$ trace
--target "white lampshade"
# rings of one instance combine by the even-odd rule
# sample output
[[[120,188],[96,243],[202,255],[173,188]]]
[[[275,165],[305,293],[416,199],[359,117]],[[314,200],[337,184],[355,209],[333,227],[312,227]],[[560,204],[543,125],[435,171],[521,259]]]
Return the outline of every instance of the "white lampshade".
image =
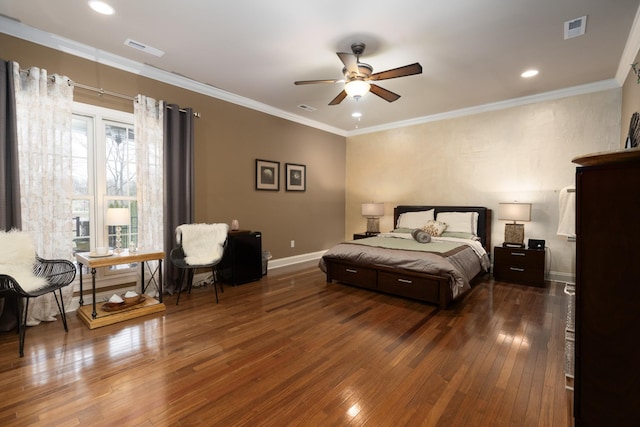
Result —
[[[528,203],[499,203],[498,215],[498,219],[502,220],[519,221],[531,221],[531,208],[532,204]]]
[[[357,100],[368,93],[370,89],[370,84],[362,80],[353,80],[346,83],[344,89],[347,94]]]
[[[128,226],[130,223],[130,212],[128,208],[108,208],[106,216],[106,224],[113,226]]]
[[[373,202],[369,203],[362,203],[362,215],[369,217],[378,217],[384,215],[384,203],[376,203]]]

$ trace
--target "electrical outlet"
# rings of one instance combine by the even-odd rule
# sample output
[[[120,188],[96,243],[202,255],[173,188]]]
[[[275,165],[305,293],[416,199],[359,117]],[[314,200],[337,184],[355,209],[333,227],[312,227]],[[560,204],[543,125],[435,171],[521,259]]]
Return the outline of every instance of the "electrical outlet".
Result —
[[[295,246],[295,240],[291,240],[290,244],[291,248],[294,248]]]

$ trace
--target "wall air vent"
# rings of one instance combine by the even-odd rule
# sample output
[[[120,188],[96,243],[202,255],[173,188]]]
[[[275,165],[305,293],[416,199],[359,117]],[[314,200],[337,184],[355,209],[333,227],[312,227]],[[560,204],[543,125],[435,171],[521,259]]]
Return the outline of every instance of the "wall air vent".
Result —
[[[155,48],[133,40],[131,39],[126,39],[124,43],[125,45],[130,47],[144,52],[158,57],[162,57],[165,53],[165,52]]]
[[[564,40],[576,37],[580,36],[585,35],[587,15],[582,17],[567,21],[564,24]]]
[[[311,112],[316,110],[316,108],[309,106],[305,104],[302,104],[298,105],[298,107],[306,111],[307,111]]]

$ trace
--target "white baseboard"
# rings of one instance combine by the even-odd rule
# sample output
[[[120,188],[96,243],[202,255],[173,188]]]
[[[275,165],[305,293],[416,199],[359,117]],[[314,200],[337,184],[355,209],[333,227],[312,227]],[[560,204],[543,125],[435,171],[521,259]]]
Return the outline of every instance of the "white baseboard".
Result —
[[[549,271],[546,278],[547,280],[561,282],[575,283],[575,274],[563,272]]]
[[[321,251],[317,252],[298,255],[290,257],[269,260],[267,264],[267,270],[271,270],[310,261],[319,260],[326,251]],[[200,286],[202,282],[212,275],[209,273],[199,273],[194,276],[193,282],[195,287]]]
[[[326,251],[321,251],[282,258],[269,260],[266,269],[270,270],[295,265],[301,263],[318,260],[323,256]],[[549,271],[545,280],[562,282],[575,283],[575,274],[553,271]],[[194,276],[194,286],[198,286],[210,276],[210,273],[201,273]],[[75,311],[79,305],[79,297],[74,297],[70,307],[65,307],[65,311],[70,312]],[[97,293],[96,296],[97,301],[102,301],[104,297],[109,297],[115,292],[111,290],[108,295],[105,293]],[[85,296],[84,304],[90,304],[91,300],[90,296]]]
[[[277,259],[268,261],[268,270],[273,269],[289,266],[309,261],[319,260],[326,251],[327,250],[325,250],[312,253],[298,255],[290,257],[282,258]]]

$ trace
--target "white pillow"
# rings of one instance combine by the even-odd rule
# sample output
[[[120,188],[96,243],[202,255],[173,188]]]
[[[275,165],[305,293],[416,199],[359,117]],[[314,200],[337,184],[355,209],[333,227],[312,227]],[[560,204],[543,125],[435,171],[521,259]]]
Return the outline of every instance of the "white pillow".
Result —
[[[447,232],[457,232],[470,233],[477,236],[478,212],[442,212],[437,214],[437,220],[445,223],[448,225],[446,229]]]
[[[432,210],[413,212],[406,212],[401,214],[398,219],[396,226],[396,228],[403,228],[416,229],[424,227],[428,221],[434,221],[434,209],[430,209]]]

